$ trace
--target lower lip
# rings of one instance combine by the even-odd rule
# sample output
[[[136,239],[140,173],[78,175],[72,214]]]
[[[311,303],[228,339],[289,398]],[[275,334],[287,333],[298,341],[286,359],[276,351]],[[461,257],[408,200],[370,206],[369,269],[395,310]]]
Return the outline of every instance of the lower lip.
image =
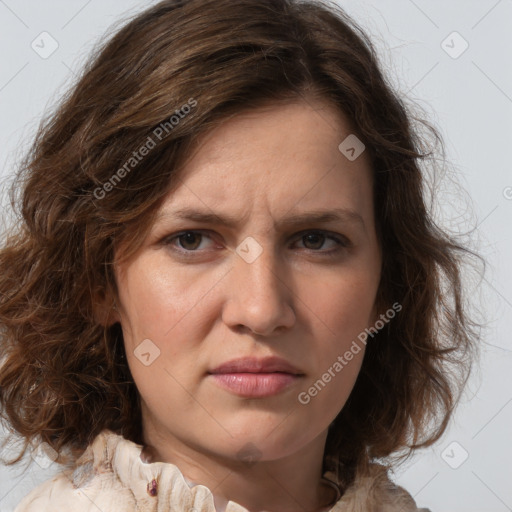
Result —
[[[229,374],[211,374],[217,384],[223,388],[243,397],[258,398],[270,396],[277,394],[290,386],[299,379],[298,375],[286,373],[233,373]]]

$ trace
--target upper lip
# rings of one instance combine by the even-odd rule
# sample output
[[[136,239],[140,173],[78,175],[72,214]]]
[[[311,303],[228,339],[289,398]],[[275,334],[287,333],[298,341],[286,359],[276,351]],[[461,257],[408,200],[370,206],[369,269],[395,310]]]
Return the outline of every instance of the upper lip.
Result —
[[[243,373],[273,373],[278,372],[298,375],[302,375],[302,372],[290,363],[283,359],[278,357],[268,357],[264,358],[244,357],[226,362],[209,371],[209,373],[216,374]]]

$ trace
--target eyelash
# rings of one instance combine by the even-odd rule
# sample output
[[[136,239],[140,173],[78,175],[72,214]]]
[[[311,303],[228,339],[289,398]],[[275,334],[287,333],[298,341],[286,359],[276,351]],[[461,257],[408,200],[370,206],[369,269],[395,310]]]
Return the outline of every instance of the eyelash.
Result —
[[[299,233],[297,240],[299,240],[310,234],[323,235],[328,239],[335,241],[338,245],[336,248],[326,251],[310,249],[304,249],[310,253],[315,253],[327,257],[333,257],[338,256],[340,252],[349,248],[351,244],[347,238],[343,236],[336,236],[327,231],[321,230],[307,230]],[[190,250],[180,249],[172,245],[172,242],[189,233],[204,235],[208,236],[209,231],[199,230],[184,230],[164,238],[162,241],[163,244],[170,247],[174,251],[179,253],[185,257],[194,257],[194,253],[200,253],[200,250]]]

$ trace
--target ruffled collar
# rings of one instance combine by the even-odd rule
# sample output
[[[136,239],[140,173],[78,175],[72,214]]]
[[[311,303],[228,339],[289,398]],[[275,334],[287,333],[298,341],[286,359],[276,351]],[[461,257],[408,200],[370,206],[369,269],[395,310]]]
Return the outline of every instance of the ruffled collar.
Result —
[[[198,512],[218,512],[215,507],[212,492],[206,486],[188,481],[175,464],[160,462],[144,462],[145,456],[142,446],[124,438],[120,435],[106,429],[96,437],[76,463],[71,477],[75,486],[80,487],[85,485],[98,475],[103,478],[113,476],[125,488],[130,490],[139,505],[152,505],[157,499],[159,506],[162,502],[171,510],[182,510]],[[345,493],[328,512],[345,512],[352,509],[353,504],[361,499],[357,489],[349,488]],[[249,512],[246,508],[230,500],[223,512]]]

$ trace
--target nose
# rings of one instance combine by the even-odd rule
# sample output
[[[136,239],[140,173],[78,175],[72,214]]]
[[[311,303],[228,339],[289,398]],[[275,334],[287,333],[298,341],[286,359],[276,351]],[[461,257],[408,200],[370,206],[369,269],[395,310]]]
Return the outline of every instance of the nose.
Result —
[[[293,305],[295,296],[292,290],[287,285],[287,275],[282,265],[270,249],[265,248],[256,260],[250,263],[234,252],[234,266],[227,275],[226,286],[227,299],[222,314],[224,323],[234,329],[241,330],[248,330],[254,334],[265,336],[270,336],[292,327],[295,321],[295,315]]]

